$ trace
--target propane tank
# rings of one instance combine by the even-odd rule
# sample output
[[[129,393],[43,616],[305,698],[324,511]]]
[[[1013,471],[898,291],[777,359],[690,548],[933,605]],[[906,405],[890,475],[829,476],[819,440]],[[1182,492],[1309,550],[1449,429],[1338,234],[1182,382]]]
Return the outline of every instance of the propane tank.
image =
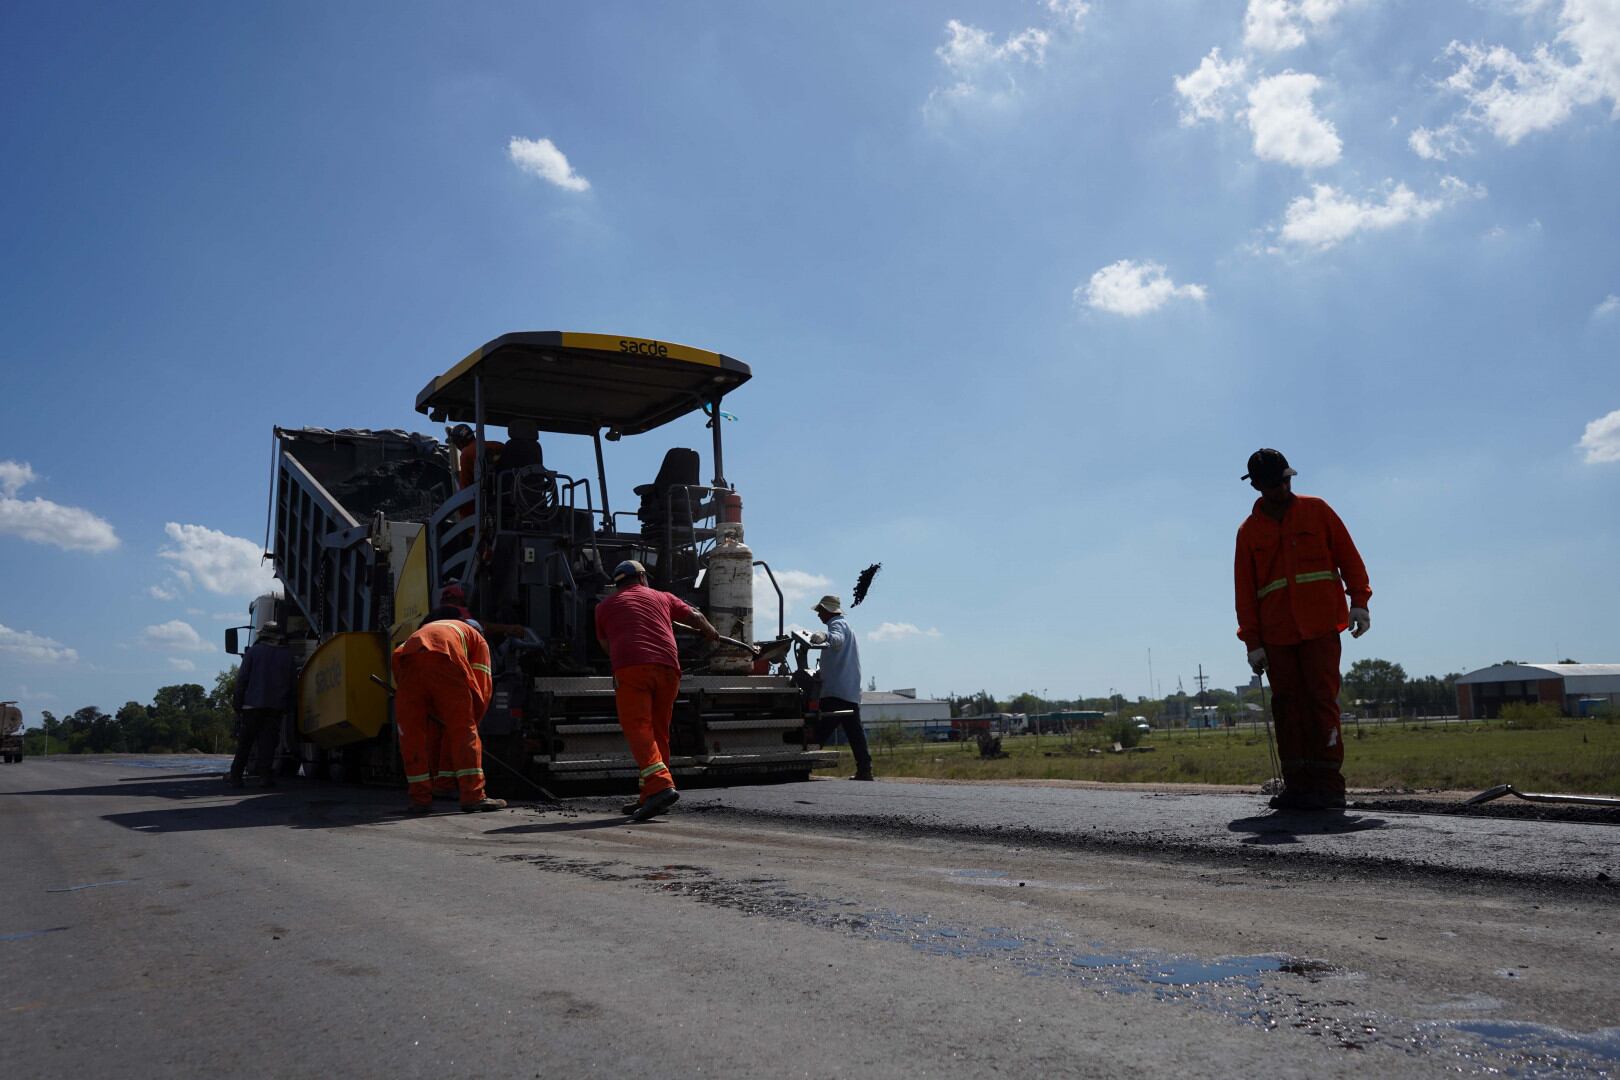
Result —
[[[721,634],[749,643],[753,643],[752,616],[753,561],[751,549],[743,542],[742,499],[733,491],[722,496],[715,545],[709,554],[705,582],[708,593],[707,616]],[[722,648],[711,661],[711,670],[725,673],[746,673],[751,671],[753,661],[746,653],[734,648]]]

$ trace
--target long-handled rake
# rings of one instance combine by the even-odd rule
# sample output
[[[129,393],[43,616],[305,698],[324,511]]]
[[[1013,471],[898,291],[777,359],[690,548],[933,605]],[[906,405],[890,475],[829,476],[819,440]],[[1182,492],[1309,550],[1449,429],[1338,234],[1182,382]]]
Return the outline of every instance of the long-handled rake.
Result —
[[[1261,787],[1261,794],[1266,795],[1279,793],[1284,789],[1280,766],[1280,761],[1273,736],[1269,702],[1265,675],[1262,671],[1260,679],[1262,695],[1263,717],[1267,738],[1269,758],[1272,775]]]

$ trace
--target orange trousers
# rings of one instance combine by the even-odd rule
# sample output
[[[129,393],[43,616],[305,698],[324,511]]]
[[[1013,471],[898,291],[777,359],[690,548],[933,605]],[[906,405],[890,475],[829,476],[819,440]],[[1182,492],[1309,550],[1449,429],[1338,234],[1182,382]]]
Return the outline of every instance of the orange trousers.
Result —
[[[667,763],[670,755],[669,742],[673,705],[679,689],[680,670],[661,664],[640,664],[619,668],[614,672],[615,702],[620,724],[640,771],[640,799],[643,803],[651,795],[676,786]]]
[[[463,806],[485,799],[485,780],[481,765],[482,749],[478,732],[479,712],[475,696],[466,676],[449,656],[427,651],[396,656],[396,692],[394,707],[411,803],[430,806],[436,778],[455,780]]]
[[[1273,694],[1272,700],[1277,746],[1286,789],[1290,792],[1342,796],[1346,792],[1342,772],[1344,754],[1339,711],[1341,640],[1336,633],[1290,645],[1265,645]]]

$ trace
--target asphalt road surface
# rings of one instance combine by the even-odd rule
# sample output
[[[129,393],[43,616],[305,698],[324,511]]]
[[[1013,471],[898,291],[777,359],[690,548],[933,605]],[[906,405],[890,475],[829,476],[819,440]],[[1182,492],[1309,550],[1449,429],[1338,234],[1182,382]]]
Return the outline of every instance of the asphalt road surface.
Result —
[[[1356,811],[1330,818],[1266,813],[1255,795],[843,781],[689,792],[668,819],[628,826],[606,798],[476,815],[401,816],[401,793],[284,781],[276,791],[226,789],[220,759],[124,758],[0,765],[0,1077],[258,1077],[1124,1076],[1608,1076],[1620,1071],[1620,982],[1616,951],[1620,832],[1611,826]]]

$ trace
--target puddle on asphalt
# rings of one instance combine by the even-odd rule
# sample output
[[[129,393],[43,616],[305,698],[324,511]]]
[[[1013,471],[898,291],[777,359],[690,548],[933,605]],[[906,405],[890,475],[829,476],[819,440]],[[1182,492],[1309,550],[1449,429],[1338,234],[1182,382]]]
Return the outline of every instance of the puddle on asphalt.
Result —
[[[904,946],[925,954],[960,961],[987,963],[1033,978],[1049,979],[1104,995],[1134,996],[1155,1004],[1196,1009],[1267,1031],[1290,1031],[1347,1051],[1373,1050],[1429,1060],[1444,1059],[1450,1072],[1530,1078],[1614,1075],[1620,1060],[1620,1027],[1581,1034],[1538,1024],[1475,1019],[1414,1021],[1356,1008],[1350,1000],[1318,998],[1323,980],[1349,974],[1322,960],[1270,955],[1207,958],[1141,950],[1113,950],[1064,928],[975,927],[940,923],[927,913],[865,909],[854,901],[798,893],[776,878],[724,879],[701,867],[677,864],[639,867],[616,861],[587,861],[544,855],[503,855],[498,861],[529,863],[542,870],[653,889],[752,916],[763,916]],[[1003,880],[1000,870],[941,870],[974,883]],[[1304,979],[1303,990],[1278,982]]]
[[[64,926],[32,930],[0,933],[0,942],[23,940],[64,931],[70,928]]]
[[[1097,886],[1074,882],[1058,882],[1027,878],[1017,878],[1005,871],[981,869],[930,868],[931,872],[945,876],[946,880],[960,884],[978,887],[1034,888],[1061,891],[1094,891]]]
[[[97,882],[46,889],[47,893],[65,893],[97,888],[131,884],[132,880],[115,880],[109,881]]]
[[[204,758],[160,758],[156,759],[120,760],[108,763],[138,768],[176,770],[185,769],[206,769],[216,772],[222,771],[229,764],[218,759]]]

